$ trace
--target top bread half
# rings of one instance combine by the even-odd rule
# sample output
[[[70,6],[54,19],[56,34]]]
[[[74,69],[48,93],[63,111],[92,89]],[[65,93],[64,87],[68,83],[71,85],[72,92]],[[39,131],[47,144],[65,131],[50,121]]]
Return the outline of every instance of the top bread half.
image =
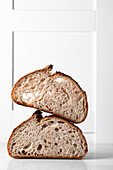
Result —
[[[88,105],[86,93],[83,91],[76,81],[74,81],[70,76],[63,74],[65,73],[57,72],[51,75],[51,71],[53,67],[54,66],[50,65],[43,68],[43,69],[32,72],[20,78],[14,86],[11,94],[12,100],[18,104],[26,106],[31,107],[44,111],[48,112],[66,119],[75,123],[80,123],[84,121],[87,115],[88,109]]]

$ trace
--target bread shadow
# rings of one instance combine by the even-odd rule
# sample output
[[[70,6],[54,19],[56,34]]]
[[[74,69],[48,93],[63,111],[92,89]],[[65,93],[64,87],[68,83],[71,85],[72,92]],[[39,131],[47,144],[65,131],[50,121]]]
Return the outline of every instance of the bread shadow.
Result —
[[[66,160],[60,159],[61,160],[57,159],[20,159],[16,160],[18,159],[12,159],[14,160],[10,160],[8,164],[7,170],[23,170],[27,169],[28,170],[33,170],[31,169],[35,170],[39,169],[40,170],[60,170],[58,169],[63,170],[71,170],[69,169],[74,170],[80,170],[85,169],[83,170],[88,170],[86,163],[82,160],[72,160],[64,159]]]
[[[113,153],[109,153],[105,152],[101,151],[103,152],[97,152],[93,153],[95,152],[89,153],[88,153],[84,159],[84,160],[93,159],[106,159],[113,158]]]

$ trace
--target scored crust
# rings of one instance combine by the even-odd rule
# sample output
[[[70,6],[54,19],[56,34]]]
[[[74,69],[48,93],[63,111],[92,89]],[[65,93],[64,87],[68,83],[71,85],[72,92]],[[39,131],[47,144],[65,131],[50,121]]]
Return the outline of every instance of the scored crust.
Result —
[[[81,130],[76,126],[72,123],[71,123],[68,121],[59,117],[53,115],[44,117],[42,117],[41,112],[40,110],[37,110],[30,118],[25,121],[24,121],[19,125],[15,128],[14,129],[10,137],[9,138],[7,145],[7,148],[9,156],[11,156],[13,158],[55,158],[60,159],[58,158],[66,159],[64,158],[71,159],[81,159],[87,154],[88,150],[88,148],[86,140]],[[32,119],[35,115],[36,119],[37,117],[38,123],[39,121],[41,125],[45,120],[49,118],[49,119],[54,118],[58,120],[59,118],[59,121],[62,121],[70,125],[79,131],[82,137],[85,142],[86,150],[85,149],[85,154],[80,157],[74,156],[75,157],[71,157],[65,156],[66,157],[60,156],[45,156],[37,155],[39,156],[31,155],[33,156],[29,155],[13,156],[10,152],[9,148],[10,146],[10,141],[13,135],[13,133],[25,123]]]
[[[83,122],[86,118],[88,113],[88,105],[86,92],[82,90],[82,89],[79,85],[74,79],[67,75],[63,73],[59,72],[57,72],[53,74],[51,74],[51,71],[53,67],[53,65],[49,65],[44,68],[39,70],[37,70],[35,71],[28,74],[27,74],[19,79],[14,86],[11,93],[12,100],[16,103],[20,105],[24,105],[23,106],[35,108],[40,110],[43,111],[50,113],[52,113],[54,115],[59,116],[75,123],[79,123]],[[70,119],[72,118],[66,117],[65,116],[55,112],[56,111],[52,111],[48,109],[46,109],[42,107],[38,106],[39,107],[32,105],[31,105],[27,103],[26,104],[23,100],[22,102],[15,100],[15,98],[13,94],[16,87],[18,83],[19,82],[24,78],[27,76],[31,75],[35,73],[42,72],[42,71],[46,71],[44,72],[48,71],[48,77],[52,77],[56,78],[61,76],[62,77],[67,78],[73,82],[74,82],[74,83],[78,88],[80,91],[84,96],[86,103],[85,109],[86,109],[84,116],[82,119],[83,120],[77,121],[73,119],[74,120]]]

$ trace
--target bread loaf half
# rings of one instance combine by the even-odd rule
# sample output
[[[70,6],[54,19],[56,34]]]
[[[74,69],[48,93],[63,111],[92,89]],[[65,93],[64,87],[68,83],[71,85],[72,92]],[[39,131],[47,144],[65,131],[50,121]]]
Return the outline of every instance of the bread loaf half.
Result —
[[[82,133],[80,129],[69,122],[68,121],[58,117],[52,116],[50,116],[43,118],[39,112],[41,111],[36,111],[32,116],[32,117],[22,123],[17,127],[14,129],[9,139],[7,146],[9,155],[14,158],[69,158],[82,159],[86,154],[88,150],[86,140]]]
[[[77,123],[83,122],[87,116],[88,108],[87,98],[86,94],[81,88],[76,81],[75,81],[70,77],[60,72],[56,72],[55,74],[51,74],[52,66],[51,64],[43,69],[35,71],[26,75],[18,80],[16,84],[14,86],[12,90],[12,94],[11,94],[13,101],[17,103],[22,105],[31,107],[57,115],[70,121]]]

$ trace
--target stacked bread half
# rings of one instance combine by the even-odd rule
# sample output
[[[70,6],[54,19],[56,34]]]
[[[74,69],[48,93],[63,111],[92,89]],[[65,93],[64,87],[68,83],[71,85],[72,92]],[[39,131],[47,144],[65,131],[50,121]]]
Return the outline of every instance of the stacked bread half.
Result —
[[[18,104],[29,107],[36,108],[36,112],[27,120],[22,123],[14,129],[9,139],[7,146],[9,155],[14,158],[70,158],[81,159],[87,154],[88,148],[86,140],[82,132],[78,127],[73,124],[76,123],[80,123],[84,121],[87,115],[88,109],[88,105],[86,93],[84,92],[75,80],[61,72],[57,72],[54,74],[50,73],[53,67],[54,66],[50,65],[42,69],[35,71],[24,76],[17,81],[12,90],[11,96],[13,101]],[[42,111],[47,112],[53,114],[50,116],[42,117]]]

